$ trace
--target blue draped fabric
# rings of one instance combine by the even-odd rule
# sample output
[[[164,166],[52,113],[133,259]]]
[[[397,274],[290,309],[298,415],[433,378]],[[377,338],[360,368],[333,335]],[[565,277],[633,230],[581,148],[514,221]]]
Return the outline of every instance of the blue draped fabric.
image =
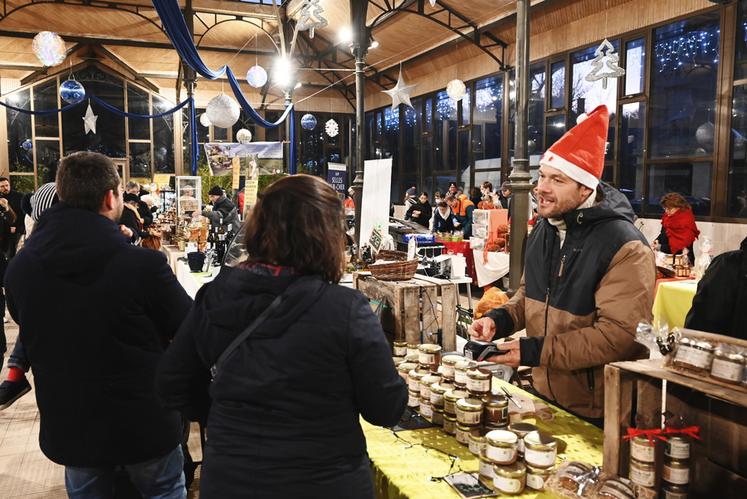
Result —
[[[214,80],[224,75],[228,78],[229,83],[240,106],[256,123],[265,128],[276,128],[286,120],[290,114],[293,120],[292,110],[293,104],[289,105],[279,119],[274,122],[270,122],[261,117],[245,98],[238,81],[230,68],[226,64],[215,71],[206,66],[199,54],[179,6],[178,0],[151,0],[161,20],[165,31],[183,61],[198,74],[206,78]],[[289,170],[291,174],[296,173],[296,162],[294,122],[292,123],[290,136],[289,159]],[[190,126],[193,130],[192,137],[196,137],[194,115],[192,111]],[[193,173],[197,169],[193,163]],[[195,149],[194,143],[191,149]]]
[[[67,105],[61,108],[57,109],[45,110],[33,111],[15,107],[0,100],[0,105],[12,110],[26,114],[40,116],[51,115],[66,111],[75,107],[83,103],[84,101],[79,102]]]
[[[155,119],[170,115],[180,110],[186,105],[190,103],[190,99],[187,99],[180,103],[175,107],[161,113],[150,115],[145,115],[126,112],[115,107],[94,95],[89,96],[89,98],[111,113],[115,114],[133,119]]]

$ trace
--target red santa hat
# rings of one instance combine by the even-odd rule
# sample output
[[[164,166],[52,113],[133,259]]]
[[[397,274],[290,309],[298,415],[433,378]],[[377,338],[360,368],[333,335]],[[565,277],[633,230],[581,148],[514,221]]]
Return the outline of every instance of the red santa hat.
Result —
[[[596,189],[603,171],[609,123],[609,114],[606,105],[600,105],[585,117],[579,116],[578,124],[566,133],[546,151],[540,161],[540,166],[548,166],[559,170],[572,179],[591,189]]]

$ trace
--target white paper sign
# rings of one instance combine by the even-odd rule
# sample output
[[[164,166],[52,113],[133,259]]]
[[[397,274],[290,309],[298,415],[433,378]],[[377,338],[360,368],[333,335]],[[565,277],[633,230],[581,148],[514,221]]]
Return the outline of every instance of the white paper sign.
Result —
[[[389,221],[391,178],[392,158],[377,160],[367,160],[364,164],[364,180],[361,209],[361,246],[368,243],[372,230],[376,225],[380,225],[388,233]]]

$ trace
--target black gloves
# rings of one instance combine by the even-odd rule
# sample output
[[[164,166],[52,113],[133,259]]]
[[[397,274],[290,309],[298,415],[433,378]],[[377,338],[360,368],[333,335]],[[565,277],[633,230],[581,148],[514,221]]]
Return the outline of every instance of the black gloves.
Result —
[[[520,364],[524,366],[537,367],[540,365],[540,361],[545,338],[544,336],[539,336],[535,337],[524,337],[520,338]]]
[[[495,324],[496,332],[491,341],[504,338],[514,333],[514,323],[508,312],[503,308],[496,308],[485,314],[485,317],[491,318]]]

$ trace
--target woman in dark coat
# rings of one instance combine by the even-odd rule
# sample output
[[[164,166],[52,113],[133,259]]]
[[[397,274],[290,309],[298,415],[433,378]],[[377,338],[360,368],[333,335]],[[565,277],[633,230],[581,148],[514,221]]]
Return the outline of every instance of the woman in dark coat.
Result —
[[[315,497],[374,498],[374,489],[364,436],[359,423],[360,416],[375,425],[390,426],[398,422],[406,406],[407,388],[395,369],[387,340],[366,298],[357,291],[337,285],[342,274],[344,255],[343,205],[331,187],[316,177],[300,175],[278,180],[261,195],[247,222],[245,244],[251,259],[235,268],[224,267],[216,279],[199,291],[195,303],[162,362],[156,386],[166,407],[180,410],[191,419],[208,423],[200,494],[203,499]],[[260,326],[227,357],[211,384],[210,368],[234,339],[280,296],[285,297]]]
[[[432,218],[433,209],[429,202],[427,192],[421,192],[417,203],[410,206],[405,216],[405,220],[411,220],[428,229],[431,216]]]

